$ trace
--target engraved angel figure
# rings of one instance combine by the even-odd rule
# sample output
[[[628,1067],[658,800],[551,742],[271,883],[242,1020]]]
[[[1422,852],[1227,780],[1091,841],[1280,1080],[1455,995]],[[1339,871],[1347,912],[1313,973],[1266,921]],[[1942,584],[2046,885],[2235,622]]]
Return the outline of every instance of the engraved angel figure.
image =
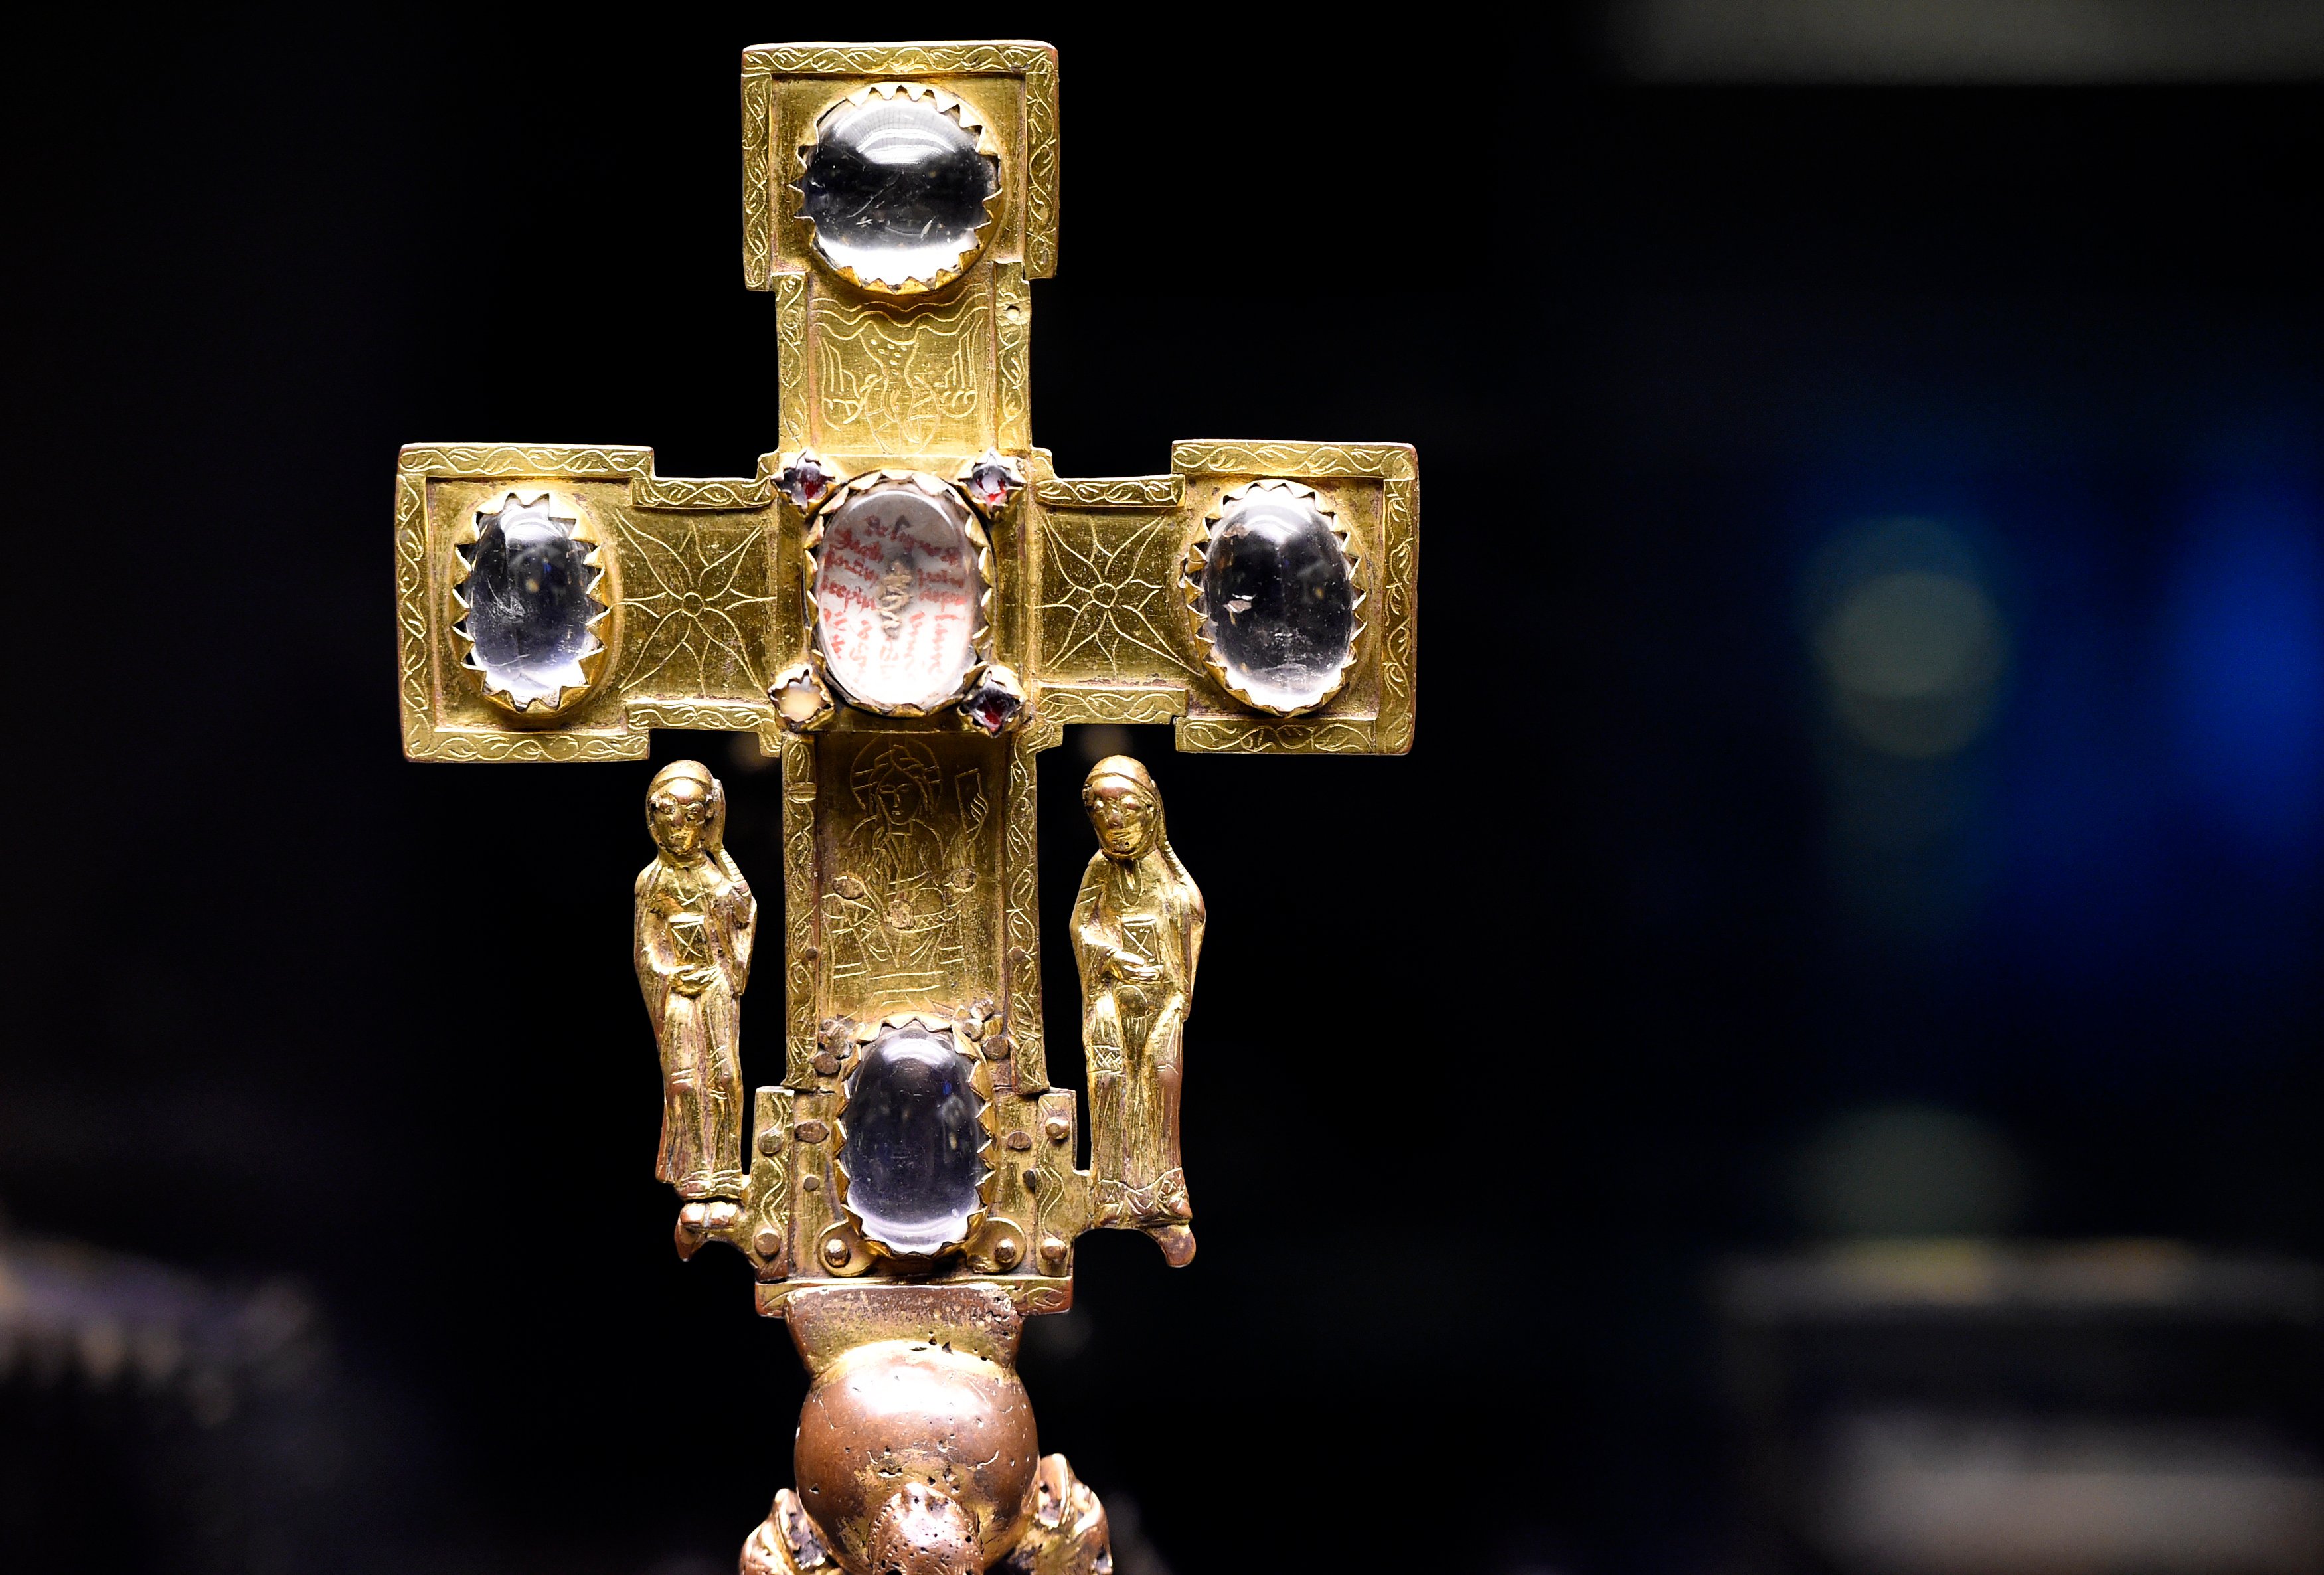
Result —
[[[685,1201],[678,1223],[681,1235],[728,1228],[736,1221],[745,1181],[740,1158],[743,1094],[739,1061],[739,999],[746,988],[757,917],[755,898],[724,844],[725,806],[722,787],[705,766],[682,760],[659,770],[650,786],[646,813],[658,852],[636,881],[634,952],[639,981],[659,1043],[665,1090],[658,1175],[676,1187]]]
[[[1097,1224],[1146,1230],[1175,1266],[1190,1261],[1195,1248],[1179,1146],[1182,1039],[1205,920],[1203,896],[1167,843],[1159,793],[1143,765],[1128,756],[1100,760],[1085,780],[1082,798],[1100,843],[1082,882],[1072,921],[1084,997],[1084,1035],[1089,1073]]]

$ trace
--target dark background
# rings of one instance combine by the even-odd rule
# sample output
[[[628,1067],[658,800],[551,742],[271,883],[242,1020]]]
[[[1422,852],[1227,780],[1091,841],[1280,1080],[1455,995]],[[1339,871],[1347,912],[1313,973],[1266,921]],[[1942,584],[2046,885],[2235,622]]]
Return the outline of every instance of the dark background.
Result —
[[[1140,737],[1214,918],[1189,1039],[1188,1147],[1203,1254],[1183,1273],[1130,1236],[1085,1244],[1074,1312],[1035,1327],[1024,1363],[1044,1433],[1107,1497],[1136,1554],[1191,1572],[1385,1558],[1492,1571],[1715,1567],[1735,1497],[1705,1286],[1721,1255],[1853,1230],[2173,1238],[2210,1247],[2315,1253],[2324,791],[2324,484],[2319,473],[2319,97],[2309,86],[1853,87],[1644,84],[1620,76],[1585,21],[1475,35],[1421,15],[1279,36],[1154,14],[1137,33],[1010,13],[891,19],[875,36],[1043,35],[1063,54],[1062,270],[1035,290],[1036,433],[1068,474],[1158,472],[1173,437],[1409,439],[1425,479],[1423,717],[1408,760],[1183,759]],[[664,474],[746,474],[774,436],[772,304],[740,287],[735,60],[746,42],[862,32],[840,16],[669,6],[605,22],[397,11],[141,26],[93,11],[14,51],[7,245],[16,989],[0,1071],[0,1198],[9,1230],[161,1259],[223,1286],[300,1286],[328,1357],[285,1464],[298,1524],[250,1567],[302,1568],[320,1524],[342,1569],[641,1572],[721,1569],[788,1472],[800,1372],[731,1254],[678,1263],[652,1165],[657,1074],[626,953],[647,766],[408,765],[396,732],[390,535],[395,447],[439,438],[650,443]],[[1896,757],[1851,732],[1815,636],[1849,546],[1911,517],[2006,631],[1975,736],[1936,759]],[[155,1568],[187,1534],[139,1484],[134,1443],[15,1456],[14,1544],[84,1570]],[[1087,851],[1074,738],[1044,768],[1052,1027],[1074,997],[1062,917]],[[702,753],[736,789],[733,851],[774,901],[773,790],[713,737],[660,734],[655,760]],[[1847,1157],[1901,1121],[1938,1156],[1884,1193]],[[772,1079],[778,985],[761,982],[746,1073]]]

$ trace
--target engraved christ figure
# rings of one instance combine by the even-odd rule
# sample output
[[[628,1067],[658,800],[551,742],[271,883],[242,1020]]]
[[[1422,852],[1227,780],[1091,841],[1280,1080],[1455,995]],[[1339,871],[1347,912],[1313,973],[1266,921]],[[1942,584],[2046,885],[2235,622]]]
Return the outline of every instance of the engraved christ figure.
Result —
[[[658,852],[636,881],[634,949],[638,979],[659,1043],[664,1083],[663,1118],[656,1175],[676,1187],[685,1201],[678,1225],[681,1237],[725,1229],[737,1221],[745,1183],[741,1151],[743,1094],[739,1059],[739,1001],[747,983],[757,920],[756,900],[724,843],[725,805],[722,788],[706,766],[684,760],[663,768],[650,784],[646,815]]]
[[[833,937],[833,981],[849,986],[853,1008],[872,1013],[925,994],[962,966],[965,954],[960,899],[975,883],[973,848],[987,813],[979,773],[972,769],[954,778],[962,815],[956,827],[948,827],[940,804],[946,777],[928,746],[913,741],[890,741],[866,747],[851,773],[850,787],[863,815],[839,844],[839,871],[823,902]]]
[[[1160,797],[1145,767],[1128,756],[1100,760],[1086,778],[1082,797],[1101,846],[1084,873],[1074,912],[1073,932],[1084,996],[1084,1036],[1089,1073],[1097,1224],[1147,1230],[1174,1266],[1190,1261],[1195,1248],[1180,1151],[1182,1040],[1206,916],[1202,895],[1167,842]]]

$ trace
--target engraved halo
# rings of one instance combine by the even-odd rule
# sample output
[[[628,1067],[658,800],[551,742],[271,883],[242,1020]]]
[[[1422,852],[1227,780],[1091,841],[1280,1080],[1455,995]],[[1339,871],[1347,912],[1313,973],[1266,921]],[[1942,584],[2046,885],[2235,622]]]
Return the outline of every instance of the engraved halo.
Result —
[[[900,298],[942,290],[963,276],[989,245],[1005,205],[1000,147],[968,102],[927,83],[888,79],[869,84],[826,106],[812,121],[812,136],[798,145],[796,177],[788,188],[816,255],[844,281],[868,292]],[[908,214],[897,214],[881,226],[874,216],[880,202],[898,200],[898,193],[834,189],[817,155],[831,150],[835,172],[872,162],[895,170],[899,145],[918,141],[919,152],[951,163],[954,179],[981,164],[986,190],[981,198],[972,190],[950,189],[932,178],[917,211],[927,215],[915,244],[880,246],[850,235],[835,222],[841,213],[858,220],[858,233],[880,227],[909,235]],[[853,124],[874,117],[918,117],[920,126],[875,128],[853,148],[840,145]],[[886,159],[861,157],[864,148],[876,140],[888,143]],[[929,238],[939,219],[947,220],[942,232]]]
[[[810,638],[810,658],[818,672],[839,695],[858,708],[894,716],[929,716],[957,704],[972,688],[988,659],[994,574],[990,542],[974,509],[956,486],[927,473],[884,469],[858,474],[834,488],[812,514],[801,545],[805,552],[804,614]],[[828,585],[835,584],[823,562],[835,530],[845,530],[850,503],[885,493],[923,496],[948,511],[976,583],[967,612],[964,658],[949,688],[900,700],[872,694],[859,674],[854,683],[835,668],[848,665],[844,656],[835,659],[831,646],[835,630],[823,607]]]
[[[1320,709],[1340,692],[1357,660],[1357,647],[1365,629],[1360,615],[1366,598],[1361,581],[1362,559],[1334,509],[1314,488],[1290,480],[1265,478],[1225,490],[1204,514],[1185,551],[1180,585],[1186,622],[1211,677],[1243,706],[1279,718],[1303,715]],[[1238,664],[1223,647],[1204,589],[1210,551],[1226,517],[1244,502],[1269,501],[1303,505],[1336,548],[1348,593],[1345,645],[1334,654],[1328,677],[1311,692],[1289,705],[1254,692],[1247,673],[1238,676]]]
[[[449,537],[451,623],[464,668],[474,674],[484,697],[503,710],[530,720],[557,716],[595,689],[613,649],[619,594],[612,560],[587,510],[543,488],[526,501],[521,489],[508,489],[498,506],[465,511]],[[489,663],[480,649],[469,586],[475,575],[481,532],[491,526],[542,528],[578,547],[577,564],[586,580],[579,587],[586,611],[573,622],[574,649],[530,676]]]
[[[900,1013],[854,1027],[850,1055],[838,1080],[839,1098],[833,1120],[836,1139],[832,1151],[838,1202],[847,1223],[869,1252],[890,1258],[925,1259],[946,1257],[967,1247],[983,1228],[996,1194],[999,1173],[991,1162],[995,1114],[985,1061],[964,1045],[961,1024],[945,1016],[923,1013]],[[892,1036],[943,1041],[968,1068],[969,1088],[976,1099],[977,1148],[974,1156],[974,1204],[959,1215],[940,1243],[927,1238],[896,1245],[881,1236],[881,1228],[860,1212],[847,1159],[851,1110],[857,1101],[856,1086],[864,1071],[867,1055],[877,1041]]]

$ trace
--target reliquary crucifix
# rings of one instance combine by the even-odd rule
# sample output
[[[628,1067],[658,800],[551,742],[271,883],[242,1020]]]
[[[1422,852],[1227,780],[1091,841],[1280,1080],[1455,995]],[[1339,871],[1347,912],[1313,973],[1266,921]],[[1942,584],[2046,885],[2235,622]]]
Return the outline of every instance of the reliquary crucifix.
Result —
[[[1174,1266],[1194,1257],[1193,1211],[1179,1145],[1181,1063],[1205,921],[1203,897],[1170,843],[1156,776],[1123,755],[1099,760],[1081,790],[1096,843],[1072,916],[1088,1080],[1091,1166],[1076,1167],[1076,1094],[1051,1085],[1044,1052],[1035,852],[1035,758],[1073,723],[1172,723],[1180,751],[1278,754],[1405,752],[1414,732],[1416,473],[1408,446],[1180,441],[1167,474],[1069,479],[1031,442],[1028,383],[1030,281],[1053,272],[1057,233],[1057,62],[1044,44],[997,42],[754,47],[742,65],[745,284],[775,296],[777,445],[749,478],[664,478],[640,447],[422,443],[401,451],[396,524],[403,739],[414,760],[639,760],[653,728],[753,732],[781,765],[780,936],[724,841],[724,790],[692,760],[660,769],[644,795],[651,857],[635,882],[635,966],[665,1089],[657,1170],[679,1193],[678,1251],[721,1242],[750,1259],[761,1312],[786,1320],[811,1374],[788,1488],[743,1546],[745,1571],[1102,1571],[1109,1562],[1103,1510],[1057,1455],[1042,1457],[1014,1356],[1022,1319],[1070,1305],[1075,1238],[1093,1227],[1144,1231]],[[781,1080],[745,1093],[739,1029],[752,981],[781,1026]]]

